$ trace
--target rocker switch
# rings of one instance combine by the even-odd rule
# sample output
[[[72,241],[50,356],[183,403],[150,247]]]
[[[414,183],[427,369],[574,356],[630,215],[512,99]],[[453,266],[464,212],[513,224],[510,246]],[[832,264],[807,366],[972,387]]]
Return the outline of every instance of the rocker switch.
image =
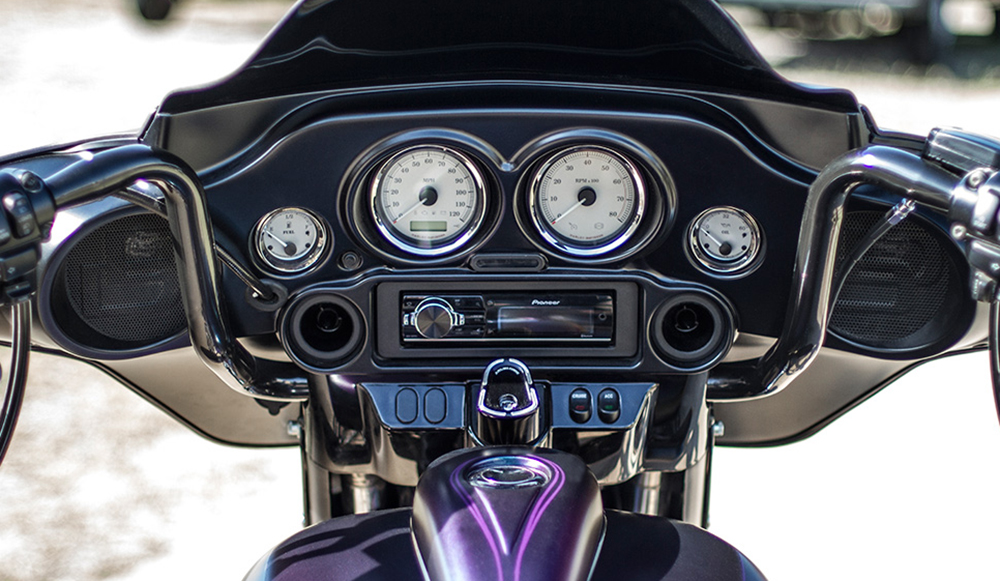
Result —
[[[570,394],[569,403],[569,411],[571,419],[577,423],[585,423],[592,417],[592,405],[590,392],[583,388],[577,388]]]
[[[35,227],[35,219],[31,207],[31,205],[26,196],[18,192],[10,192],[3,197],[3,205],[8,215],[13,221],[15,237],[23,238],[33,234]]]
[[[614,423],[620,416],[621,406],[619,393],[611,388],[606,388],[599,393],[598,398],[598,417],[605,423]]]

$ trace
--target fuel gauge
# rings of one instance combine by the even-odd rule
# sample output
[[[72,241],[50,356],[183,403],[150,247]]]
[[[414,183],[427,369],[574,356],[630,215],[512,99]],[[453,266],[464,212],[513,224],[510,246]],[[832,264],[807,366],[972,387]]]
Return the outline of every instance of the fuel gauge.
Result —
[[[324,221],[312,212],[299,208],[288,207],[275,210],[262,217],[254,229],[253,242],[257,257],[270,269],[285,274],[298,274],[310,268],[324,256],[330,236]]]
[[[689,229],[688,249],[697,266],[712,274],[733,276],[747,273],[757,265],[763,238],[761,229],[755,219],[746,211],[733,207],[721,206],[707,209],[693,220]]]

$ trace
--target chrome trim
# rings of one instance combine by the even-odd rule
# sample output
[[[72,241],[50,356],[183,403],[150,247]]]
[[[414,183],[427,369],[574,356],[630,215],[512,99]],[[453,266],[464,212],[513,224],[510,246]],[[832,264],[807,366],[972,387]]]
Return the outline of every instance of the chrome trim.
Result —
[[[489,490],[508,490],[543,487],[552,479],[552,471],[547,465],[532,457],[511,455],[489,457],[474,463],[466,472],[465,478],[473,487]]]
[[[528,367],[521,361],[511,358],[505,358],[493,361],[486,368],[483,375],[477,402],[477,412],[488,417],[500,419],[515,419],[527,417],[536,412],[539,407],[537,392]],[[525,383],[530,405],[520,410],[508,411],[496,410],[485,406],[485,398],[488,387],[488,379],[495,369],[502,366],[511,367],[521,375]]]
[[[302,207],[281,207],[268,212],[259,219],[252,230],[250,244],[253,252],[251,254],[260,264],[277,273],[277,276],[285,277],[296,276],[304,273],[319,266],[328,255],[332,234],[326,221],[317,213]],[[274,217],[285,212],[299,212],[309,217],[316,224],[316,244],[303,257],[290,261],[286,264],[281,264],[270,259],[264,248],[265,245],[262,238],[264,225]]]
[[[295,366],[287,364],[273,364],[257,360],[235,340],[224,317],[220,293],[221,277],[214,249],[214,240],[204,191],[196,174],[185,162],[168,152],[140,144],[134,144],[96,152],[87,152],[83,159],[49,177],[46,183],[58,207],[94,200],[124,190],[141,178],[162,189],[171,230],[178,244],[176,250],[182,272],[181,283],[191,342],[202,361],[231,388],[243,394],[263,399],[283,401],[300,401],[308,398],[308,383]]]
[[[778,341],[762,358],[749,365],[718,366],[709,377],[709,400],[740,401],[772,395],[784,388],[809,366],[818,354],[826,333],[837,241],[847,199],[856,188],[865,184],[879,186],[933,208],[946,210],[961,179],[937,166],[927,163],[918,155],[886,146],[871,146],[845,154],[831,163],[817,176],[809,190],[802,219],[793,274],[793,285],[783,329]]]
[[[418,144],[399,150],[380,165],[369,191],[369,208],[374,224],[385,240],[400,250],[419,256],[434,257],[448,254],[459,249],[471,240],[480,230],[485,220],[487,199],[485,181],[477,163],[470,157],[455,149],[437,144]],[[452,239],[445,239],[446,244],[426,248],[412,244],[400,238],[390,226],[384,223],[376,202],[382,180],[392,163],[413,151],[426,149],[437,150],[458,159],[473,178],[475,184],[476,210],[472,221]]]
[[[686,250],[695,267],[704,272],[713,276],[732,278],[744,276],[752,272],[760,265],[764,243],[763,231],[755,218],[745,210],[731,206],[714,206],[706,209],[697,215],[688,226]],[[737,215],[747,223],[751,230],[751,234],[746,255],[739,259],[731,262],[720,261],[708,255],[701,247],[697,238],[699,230],[706,217],[717,212],[729,212]]]
[[[548,244],[557,250],[576,257],[592,257],[605,254],[620,247],[629,240],[638,228],[645,213],[647,193],[644,181],[637,167],[628,157],[609,147],[598,145],[578,145],[558,150],[549,156],[533,174],[528,191],[529,216],[536,230]],[[542,178],[555,162],[566,156],[584,150],[595,150],[603,152],[616,159],[626,168],[634,184],[636,200],[635,213],[630,224],[611,240],[598,246],[585,246],[566,241],[550,230],[547,221],[540,216],[537,199]]]

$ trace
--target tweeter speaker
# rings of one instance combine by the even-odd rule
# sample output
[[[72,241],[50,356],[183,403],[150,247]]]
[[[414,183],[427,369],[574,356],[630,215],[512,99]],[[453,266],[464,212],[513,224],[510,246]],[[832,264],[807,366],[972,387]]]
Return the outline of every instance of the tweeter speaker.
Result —
[[[966,289],[968,270],[958,250],[939,226],[918,215],[914,214],[891,229],[866,252],[847,277],[831,315],[829,329],[832,336],[831,346],[898,358],[918,358],[942,351],[959,339],[967,330],[974,315],[974,306]],[[858,243],[885,214],[883,209],[867,209],[846,212],[837,249],[838,267],[851,254]]]
[[[186,323],[173,247],[173,240],[166,220],[155,214],[128,209],[90,220],[59,247],[46,268],[40,296],[40,316],[47,332],[60,346],[77,355],[107,359],[133,357],[183,344],[186,340]]]

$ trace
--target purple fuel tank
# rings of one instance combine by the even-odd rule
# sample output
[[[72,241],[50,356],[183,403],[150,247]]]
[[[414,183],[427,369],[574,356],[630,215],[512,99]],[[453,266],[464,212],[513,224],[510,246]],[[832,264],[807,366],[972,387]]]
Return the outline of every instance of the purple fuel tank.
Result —
[[[510,447],[492,447],[467,450],[444,456],[429,467],[416,489],[411,526],[419,557],[429,578],[433,580],[522,581],[586,580],[594,567],[605,525],[598,483],[582,461],[574,456],[553,450]]]

